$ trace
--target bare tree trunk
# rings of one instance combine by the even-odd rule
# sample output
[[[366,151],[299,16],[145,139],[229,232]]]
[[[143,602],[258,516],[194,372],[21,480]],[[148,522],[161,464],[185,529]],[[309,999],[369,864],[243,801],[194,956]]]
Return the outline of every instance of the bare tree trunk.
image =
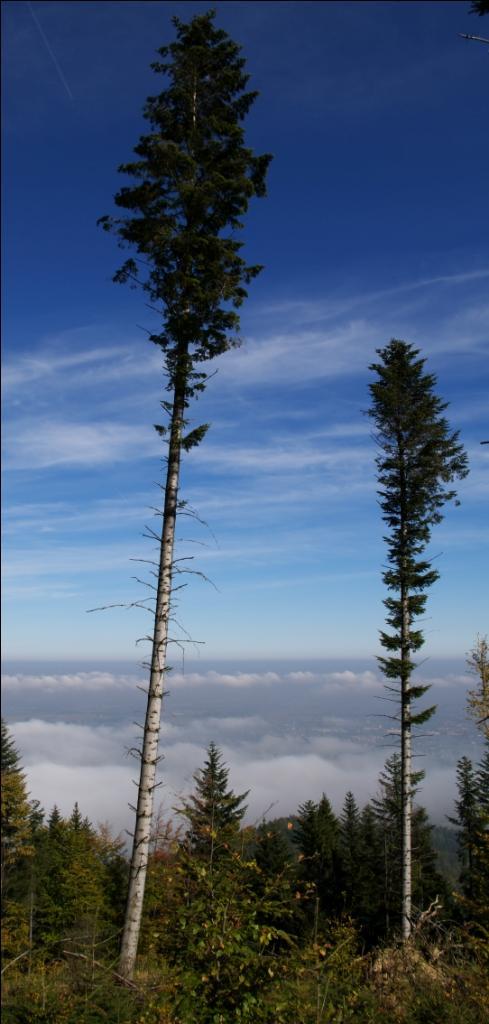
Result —
[[[412,928],[412,771],[412,748],[411,715],[409,695],[409,672],[403,668],[401,683],[401,775],[402,829],[402,939],[406,942],[410,936]],[[402,607],[401,648],[401,659],[403,663],[409,658],[409,612],[407,592],[403,586],[401,595]]]
[[[119,964],[120,974],[127,979],[131,978],[134,970],[141,924],[147,870],[156,778],[161,713],[165,679],[173,568],[173,555],[178,497],[183,423],[185,405],[187,374],[187,348],[179,352],[172,411],[160,554],[150,678],[142,748],[140,776],[126,910]]]

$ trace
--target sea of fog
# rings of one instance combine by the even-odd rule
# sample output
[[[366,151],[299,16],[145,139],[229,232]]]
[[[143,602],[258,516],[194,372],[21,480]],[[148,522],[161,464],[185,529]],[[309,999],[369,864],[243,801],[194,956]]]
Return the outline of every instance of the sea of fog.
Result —
[[[361,805],[378,792],[378,776],[387,757],[398,748],[396,706],[388,700],[375,660],[342,659],[287,661],[178,661],[168,678],[162,725],[159,801],[163,815],[171,815],[183,796],[191,790],[193,773],[201,766],[211,739],[220,747],[230,772],[230,782],[235,792],[249,791],[247,821],[295,813],[300,803],[326,793],[338,811],[349,789]],[[130,752],[140,741],[145,704],[146,671],[134,663],[110,661],[44,662],[10,661],[3,664],[3,712],[22,758],[30,793],[49,811],[55,803],[67,815],[76,801],[93,822],[109,822],[116,833],[131,827],[137,763]],[[456,762],[464,754],[476,761],[481,757],[481,739],[465,711],[467,689],[474,683],[462,662],[430,659],[417,670],[416,679],[433,685],[420,707],[437,703],[437,713],[415,741],[416,765],[427,773],[418,797],[435,823],[446,824],[446,815],[453,813]]]

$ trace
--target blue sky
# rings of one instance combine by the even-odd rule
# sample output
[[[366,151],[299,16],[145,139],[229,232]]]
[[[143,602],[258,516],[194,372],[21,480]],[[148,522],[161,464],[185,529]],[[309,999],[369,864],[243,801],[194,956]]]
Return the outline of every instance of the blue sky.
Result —
[[[419,344],[450,406],[449,417],[470,452],[471,474],[460,487],[461,507],[449,509],[430,546],[442,576],[430,594],[426,624],[427,654],[462,658],[478,633],[487,631],[487,540],[488,452],[479,442],[489,436],[488,397],[489,255],[487,245],[487,48],[458,38],[457,31],[477,32],[481,23],[467,14],[469,3],[218,3],[217,22],[242,44],[258,99],[247,122],[247,139],[257,152],[273,152],[268,199],[256,201],[245,222],[246,255],[266,266],[242,311],[242,348],[218,360],[218,372],[195,410],[195,421],[213,423],[205,442],[184,461],[182,494],[210,528],[182,519],[179,549],[217,588],[195,577],[181,593],[178,616],[189,636],[205,643],[205,658],[349,658],[375,655],[383,619],[381,568],[385,556],[375,491],[374,446],[364,412],[368,405],[369,362],[392,335]],[[171,15],[186,19],[208,7],[201,3],[63,2],[4,3],[4,213],[5,555],[5,657],[28,659],[137,659],[135,640],[149,629],[144,613],[122,609],[87,615],[93,606],[136,600],[145,593],[131,577],[142,569],[131,558],[151,558],[152,544],[140,536],[160,495],[162,449],[155,431],[164,384],[159,357],[140,328],[155,326],[141,296],[110,282],[121,258],[113,240],[95,227],[121,183],[116,171],[145,129],[141,114],[144,99],[158,88],[149,66],[157,47],[172,38]]]

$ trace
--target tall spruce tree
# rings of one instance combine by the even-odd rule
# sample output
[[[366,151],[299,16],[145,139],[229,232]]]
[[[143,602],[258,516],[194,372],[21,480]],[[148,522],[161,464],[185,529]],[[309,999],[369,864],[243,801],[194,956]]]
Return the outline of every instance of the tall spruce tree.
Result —
[[[215,29],[213,11],[194,17],[187,25],[175,18],[176,40],[158,51],[161,58],[151,68],[166,79],[165,91],[148,98],[144,112],[151,132],[141,138],[135,150],[138,159],[119,168],[135,182],[119,191],[114,200],[125,216],[100,218],[104,228],[115,232],[122,247],[133,246],[138,255],[125,261],[113,280],[141,286],[161,316],[161,328],[149,336],[163,353],[171,401],[161,402],[170,422],[155,429],[169,441],[150,677],[126,917],[121,949],[120,972],[129,978],[135,965],[147,867],[164,684],[174,565],[174,547],[181,455],[202,440],[208,425],[199,426],[185,434],[185,414],[190,402],[205,386],[206,374],[198,367],[236,344],[240,318],[236,310],[247,295],[245,287],[260,271],[260,265],[248,265],[240,255],[242,244],[236,237],[251,197],[265,195],[265,181],[270,155],[255,156],[244,144],[243,120],[258,94],[246,90],[248,80],[239,48],[222,30]]]
[[[435,711],[434,706],[414,713],[413,703],[427,692],[428,686],[413,684],[412,675],[416,665],[412,656],[424,643],[423,633],[414,622],[424,612],[427,598],[426,591],[440,576],[423,554],[430,540],[432,526],[441,521],[443,504],[456,498],[456,491],[448,485],[468,474],[467,456],[456,432],[452,432],[443,413],[447,406],[435,393],[436,377],[424,371],[425,359],[419,358],[419,350],[401,340],[393,339],[384,349],[376,350],[380,360],[369,367],[377,375],[370,387],[372,406],[369,413],[375,423],[376,437],[380,452],[376,460],[378,476],[380,504],[389,532],[386,538],[389,566],[383,574],[384,583],[393,594],[385,599],[389,632],[381,631],[380,640],[388,655],[378,659],[383,672],[400,703],[402,786],[402,937],[407,940],[412,930],[412,727],[425,723]]]

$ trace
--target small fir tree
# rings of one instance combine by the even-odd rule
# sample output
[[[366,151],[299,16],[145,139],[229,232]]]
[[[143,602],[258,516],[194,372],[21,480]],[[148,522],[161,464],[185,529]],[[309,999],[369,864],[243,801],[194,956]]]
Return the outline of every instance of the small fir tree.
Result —
[[[236,845],[239,835],[241,822],[246,811],[244,803],[248,793],[236,794],[229,787],[229,769],[222,763],[222,753],[212,741],[208,748],[205,764],[194,774],[195,791],[178,811],[188,822],[187,838],[189,847],[193,855],[213,866],[218,858],[229,853]]]
[[[358,879],[362,856],[361,845],[361,829],[360,812],[353,794],[349,791],[346,795],[340,819],[339,846],[341,865],[343,908],[346,912],[355,914],[358,896]]]
[[[415,713],[412,704],[427,692],[428,686],[412,684],[412,675],[416,665],[412,658],[424,642],[423,634],[414,622],[425,610],[428,589],[440,576],[424,555],[434,525],[441,521],[443,504],[456,498],[456,491],[449,486],[455,479],[465,477],[468,472],[467,457],[456,432],[451,432],[443,413],[447,406],[435,393],[436,377],[424,371],[425,360],[418,357],[420,351],[403,341],[394,338],[386,348],[378,350],[379,360],[370,367],[377,377],[370,387],[372,406],[369,413],[374,422],[380,453],[376,459],[381,510],[389,531],[387,538],[389,568],[382,575],[391,595],[384,600],[390,632],[382,631],[379,638],[388,655],[378,659],[383,672],[400,701],[402,816],[401,855],[402,890],[402,935],[405,940],[410,936],[412,924],[412,727],[424,724],[434,712],[434,706]]]

